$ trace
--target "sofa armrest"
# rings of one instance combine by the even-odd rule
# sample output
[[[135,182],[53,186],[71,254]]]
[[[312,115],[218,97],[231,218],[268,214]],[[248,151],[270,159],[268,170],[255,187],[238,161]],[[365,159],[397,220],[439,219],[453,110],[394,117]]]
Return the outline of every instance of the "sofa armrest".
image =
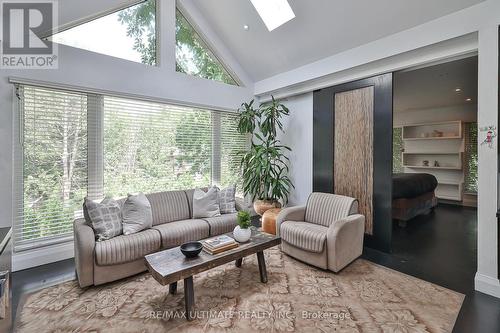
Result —
[[[80,287],[86,287],[94,284],[94,264],[95,242],[95,235],[93,229],[87,225],[85,219],[76,219],[74,222],[74,244],[75,264],[77,276]]]
[[[306,207],[304,206],[297,206],[293,207],[289,207],[282,210],[278,215],[276,219],[276,235],[279,236],[280,234],[280,228],[281,224],[285,221],[304,221],[305,219],[305,213]]]
[[[363,244],[365,225],[365,216],[358,214],[354,214],[340,220],[336,221],[329,226],[327,233],[328,261],[328,268],[335,272],[339,271],[361,255],[363,250]]]

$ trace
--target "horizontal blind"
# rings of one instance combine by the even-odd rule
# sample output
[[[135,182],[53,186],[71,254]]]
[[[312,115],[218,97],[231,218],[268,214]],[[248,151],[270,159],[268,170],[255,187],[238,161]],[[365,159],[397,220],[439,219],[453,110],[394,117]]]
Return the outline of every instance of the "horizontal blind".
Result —
[[[242,154],[249,149],[250,141],[249,136],[240,134],[237,130],[238,116],[237,114],[225,113],[220,113],[220,131],[221,153],[221,157],[218,161],[220,162],[220,186],[227,186],[235,184],[237,188],[237,192],[239,196],[243,197],[243,184],[241,180],[240,164],[241,162]]]
[[[87,193],[88,180],[87,175],[87,111],[90,102],[86,94],[29,86],[18,86],[17,93],[19,104],[17,121],[19,126],[17,134],[19,138],[15,143],[14,151],[15,175],[14,246],[17,251],[56,242],[63,238],[71,238],[73,219],[81,215],[82,202]]]
[[[15,200],[14,243],[16,252],[72,239],[72,227],[74,219],[82,217],[82,204],[85,196],[97,200],[107,197],[122,197],[130,193],[163,191],[207,186],[211,184],[224,185],[236,184],[241,190],[239,170],[240,152],[246,149],[249,141],[246,136],[237,133],[237,114],[108,96],[24,85],[18,85],[16,94],[19,100],[14,134],[20,139],[14,141],[14,192]]]
[[[104,97],[104,188],[106,196],[119,197],[131,193],[184,189],[209,185],[211,180],[212,138],[211,140],[212,120],[210,111],[170,105],[112,97]]]

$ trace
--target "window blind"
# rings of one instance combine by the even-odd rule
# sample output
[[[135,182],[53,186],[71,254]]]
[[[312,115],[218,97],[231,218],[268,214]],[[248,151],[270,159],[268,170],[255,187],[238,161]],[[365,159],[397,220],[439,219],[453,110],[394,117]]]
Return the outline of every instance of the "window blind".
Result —
[[[241,190],[239,167],[240,153],[248,148],[249,142],[248,137],[237,132],[237,114],[233,113],[107,96],[23,85],[19,85],[17,89],[18,111],[14,152],[15,173],[14,188],[15,204],[14,239],[14,250],[19,251],[71,240],[73,220],[82,216],[82,203],[85,196],[97,200],[107,197],[122,197],[130,193],[163,191],[207,186],[211,184],[223,186],[234,184]]]
[[[19,100],[18,137],[14,151],[16,199],[14,213],[14,241],[16,250],[32,247],[35,241],[39,245],[50,244],[66,237],[71,237],[73,219],[81,215],[82,202],[87,193],[88,180],[88,168],[87,129],[88,125],[87,110],[93,102],[86,94],[27,86],[18,86],[16,91]]]

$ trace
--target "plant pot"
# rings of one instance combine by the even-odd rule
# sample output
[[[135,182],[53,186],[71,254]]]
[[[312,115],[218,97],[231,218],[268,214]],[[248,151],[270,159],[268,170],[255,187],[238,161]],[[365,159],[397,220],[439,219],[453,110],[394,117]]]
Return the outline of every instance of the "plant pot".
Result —
[[[253,206],[256,213],[261,216],[268,210],[274,208],[281,208],[281,203],[275,200],[276,201],[266,200],[258,200],[254,202]]]
[[[233,235],[236,241],[240,243],[242,243],[246,242],[250,239],[251,235],[251,228],[243,229],[239,226],[236,226],[233,232]]]

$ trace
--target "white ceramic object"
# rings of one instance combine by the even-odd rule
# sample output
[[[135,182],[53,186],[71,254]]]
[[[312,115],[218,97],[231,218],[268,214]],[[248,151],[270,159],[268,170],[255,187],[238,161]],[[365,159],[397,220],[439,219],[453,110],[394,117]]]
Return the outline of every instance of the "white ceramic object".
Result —
[[[233,235],[236,241],[242,243],[246,242],[250,239],[251,235],[251,230],[250,228],[244,229],[240,228],[240,226],[236,226],[233,232]]]

